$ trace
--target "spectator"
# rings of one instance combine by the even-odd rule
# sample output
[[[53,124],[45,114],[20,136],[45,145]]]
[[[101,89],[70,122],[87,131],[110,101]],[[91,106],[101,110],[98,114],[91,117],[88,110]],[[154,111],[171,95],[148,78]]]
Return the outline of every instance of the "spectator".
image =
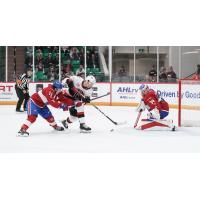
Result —
[[[167,78],[166,69],[165,67],[161,67],[160,72],[159,78],[160,82],[167,82]]]
[[[53,66],[49,69],[48,76],[48,80],[50,81],[54,81],[56,77],[55,71],[53,67]]]
[[[167,73],[167,77],[169,82],[176,82],[177,77],[175,72],[174,71],[172,66],[170,66]]]
[[[70,56],[72,60],[79,60],[79,57],[77,52],[77,48],[75,47],[73,47],[70,53]]]
[[[84,80],[85,76],[85,69],[84,71],[83,65],[79,65],[81,66],[77,69],[76,74],[76,76],[79,76],[83,78]]]
[[[52,63],[51,53],[49,53],[47,58],[45,59],[44,63],[44,67],[49,68]]]
[[[192,79],[196,80],[200,80],[200,64],[198,64],[197,67],[197,71],[196,72],[192,77]]]
[[[71,65],[69,64],[64,68],[63,72],[63,76],[66,77],[73,76],[74,74],[71,69]]]
[[[149,75],[145,75],[145,82],[150,82],[150,78]]]
[[[121,66],[120,70],[119,70],[118,74],[120,77],[128,75],[127,74],[127,73],[124,66]]]
[[[39,48],[37,51],[39,53],[36,53],[35,64],[38,65],[41,61],[42,63],[43,58],[42,60],[42,52]]]
[[[155,66],[153,65],[151,70],[149,72],[149,78],[150,82],[156,82],[157,76],[157,71],[155,70]]]
[[[26,71],[27,77],[29,80],[29,82],[32,78],[33,73],[32,68],[28,68],[30,69],[27,69],[27,73]]]
[[[38,62],[40,63],[36,66],[38,71],[43,71],[43,66],[42,62]]]
[[[84,50],[85,49],[81,48],[79,54],[78,53],[80,61],[80,65],[84,65]]]
[[[95,68],[99,65],[97,65],[98,61],[97,63],[97,56],[96,58],[95,53],[91,53],[89,56],[89,59],[88,63],[89,67],[91,67]]]
[[[59,65],[59,54],[56,54],[56,56],[52,61],[53,64],[55,65]]]

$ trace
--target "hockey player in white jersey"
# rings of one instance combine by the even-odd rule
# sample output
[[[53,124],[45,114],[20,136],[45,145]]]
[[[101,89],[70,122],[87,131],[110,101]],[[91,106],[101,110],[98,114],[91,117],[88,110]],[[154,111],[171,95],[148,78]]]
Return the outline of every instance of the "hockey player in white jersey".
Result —
[[[68,124],[75,122],[78,118],[80,125],[80,132],[84,132],[89,133],[91,132],[91,128],[87,126],[85,121],[84,104],[86,103],[90,103],[90,98],[92,94],[92,88],[96,81],[95,77],[91,75],[89,75],[84,79],[78,76],[72,76],[68,78],[66,78],[62,81],[63,85],[67,88],[67,91],[65,97],[67,98],[66,101],[69,107],[69,111],[70,115],[67,119],[62,120],[62,123],[65,128],[68,128]],[[70,104],[69,106],[69,102],[71,102]]]

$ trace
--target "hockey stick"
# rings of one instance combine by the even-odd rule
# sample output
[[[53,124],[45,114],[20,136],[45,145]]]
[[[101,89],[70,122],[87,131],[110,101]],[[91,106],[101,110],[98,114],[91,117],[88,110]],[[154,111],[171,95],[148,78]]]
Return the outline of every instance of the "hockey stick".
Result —
[[[122,125],[128,123],[126,121],[122,122],[116,122],[114,121],[109,117],[95,105],[91,103],[89,103],[101,113],[114,124],[117,125]],[[78,92],[80,96],[84,98],[84,96],[79,92]],[[111,93],[107,93],[106,95],[102,95],[105,96],[109,94]]]
[[[95,108],[101,113],[114,124],[117,125],[123,125],[127,123],[126,121],[122,122],[117,122],[113,120],[109,117],[95,105],[94,104],[90,104]]]
[[[135,129],[137,125],[139,120],[142,113],[142,110],[140,110],[136,119],[134,126]]]
[[[90,100],[91,101],[101,98],[105,96],[111,95],[110,94],[110,92],[107,93],[98,97],[96,97]]]

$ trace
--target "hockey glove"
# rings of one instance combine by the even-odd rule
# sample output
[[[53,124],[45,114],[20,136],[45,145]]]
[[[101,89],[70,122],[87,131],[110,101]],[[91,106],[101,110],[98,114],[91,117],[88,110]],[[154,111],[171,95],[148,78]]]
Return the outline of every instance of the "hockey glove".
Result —
[[[86,96],[87,97],[82,98],[82,101],[85,103],[90,103],[91,99],[90,101],[90,97]]]
[[[66,104],[62,104],[61,103],[60,108],[64,110],[62,111],[67,111],[68,110],[68,106]]]
[[[136,112],[140,112],[145,110],[146,107],[143,100],[141,100],[137,108],[136,107]]]

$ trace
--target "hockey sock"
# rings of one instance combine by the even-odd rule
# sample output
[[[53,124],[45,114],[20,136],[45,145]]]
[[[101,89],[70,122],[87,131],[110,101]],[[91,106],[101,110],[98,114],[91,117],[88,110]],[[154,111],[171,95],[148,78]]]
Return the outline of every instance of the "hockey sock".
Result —
[[[77,119],[78,118],[70,115],[67,119],[68,124],[69,123],[72,123],[76,121]]]
[[[26,130],[36,121],[37,116],[33,115],[29,115],[26,121],[22,126],[21,129]]]
[[[81,102],[79,102],[79,104],[78,102],[76,106],[77,112],[77,116],[79,120],[79,121],[82,125],[82,123],[85,123],[85,121],[84,108]]]
[[[57,126],[56,122],[55,121],[53,116],[51,116],[47,118],[46,119],[50,126],[52,126],[54,128],[58,127]]]

